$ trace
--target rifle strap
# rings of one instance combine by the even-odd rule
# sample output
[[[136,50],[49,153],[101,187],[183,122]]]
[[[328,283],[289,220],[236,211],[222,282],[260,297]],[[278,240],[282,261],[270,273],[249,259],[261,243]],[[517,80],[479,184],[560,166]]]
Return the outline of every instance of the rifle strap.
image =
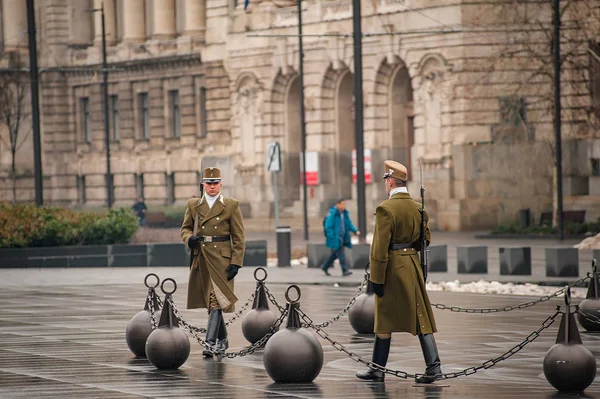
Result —
[[[197,210],[195,212],[194,222],[193,235],[195,236],[197,232],[198,226],[198,221],[199,217]],[[200,199],[199,198],[198,204],[200,203]]]

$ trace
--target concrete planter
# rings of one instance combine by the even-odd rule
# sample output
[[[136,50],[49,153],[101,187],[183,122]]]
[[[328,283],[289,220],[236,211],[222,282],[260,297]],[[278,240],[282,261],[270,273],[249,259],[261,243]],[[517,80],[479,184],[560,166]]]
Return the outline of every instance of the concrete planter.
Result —
[[[0,249],[0,268],[39,267],[126,267],[167,266],[189,266],[189,249],[182,243],[169,243],[159,244],[149,243],[147,244],[130,244],[86,246],[45,247],[31,248]],[[266,266],[267,260],[267,240],[262,240],[246,241],[246,251],[244,259],[244,266]]]
[[[319,243],[307,243],[307,248],[308,268],[320,268],[330,255],[331,251],[325,244]]]
[[[165,244],[147,244],[147,260],[149,266],[189,266],[189,261],[190,251],[184,243],[167,243]]]
[[[428,272],[447,272],[448,270],[447,263],[448,265],[447,246],[445,245],[434,245],[428,247],[429,251],[428,257],[429,265]]]
[[[348,268],[351,269],[360,269],[365,270],[366,266],[369,261],[370,253],[370,244],[356,244],[350,249],[346,249]]]
[[[579,273],[579,256],[578,249],[574,248],[546,248],[546,277],[578,277]]]
[[[139,267],[148,265],[147,244],[130,245],[126,244],[108,245],[108,265],[111,267]]]
[[[256,240],[254,241],[247,241],[244,259],[244,266],[267,266],[267,240]]]
[[[499,248],[500,268],[500,275],[531,275],[531,248],[527,247],[520,248]]]
[[[477,274],[485,274],[488,272],[487,251],[487,246],[463,246],[461,247],[457,247],[457,253],[458,273]]]

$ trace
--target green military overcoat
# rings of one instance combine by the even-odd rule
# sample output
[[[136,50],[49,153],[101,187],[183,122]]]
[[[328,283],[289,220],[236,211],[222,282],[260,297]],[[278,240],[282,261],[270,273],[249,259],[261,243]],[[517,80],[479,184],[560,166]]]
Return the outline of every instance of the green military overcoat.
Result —
[[[190,237],[194,234],[195,219],[198,218],[196,236],[231,236],[231,241],[219,242],[203,242],[193,252],[194,259],[190,269],[189,278],[187,308],[208,308],[210,292],[213,288],[218,301],[224,312],[234,312],[237,299],[234,293],[234,280],[227,281],[227,267],[231,264],[243,266],[243,261],[245,249],[245,238],[242,214],[237,200],[223,197],[221,194],[210,209],[204,197],[189,199],[181,229],[181,237],[186,246]]]
[[[426,290],[417,249],[412,248],[396,250],[388,250],[391,243],[414,243],[417,248],[420,236],[421,219],[420,204],[411,199],[410,194],[401,192],[395,194],[388,200],[384,201],[376,208],[374,232],[370,255],[370,279],[373,283],[384,284],[384,297],[375,296],[375,333],[384,334],[395,332],[407,332],[415,335],[420,333],[425,334],[437,332],[434,316]],[[431,237],[428,225],[426,231],[426,239],[430,243]],[[425,211],[426,224],[429,217]]]

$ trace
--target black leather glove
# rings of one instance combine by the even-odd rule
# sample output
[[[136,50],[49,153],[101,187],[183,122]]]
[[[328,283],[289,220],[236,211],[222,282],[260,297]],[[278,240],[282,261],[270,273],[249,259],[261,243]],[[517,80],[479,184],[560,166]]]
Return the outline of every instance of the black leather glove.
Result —
[[[188,239],[188,247],[193,250],[194,249],[197,247],[200,241],[198,237],[193,235]]]
[[[384,293],[384,284],[379,284],[371,282],[373,290],[374,293],[379,297],[383,297]]]
[[[232,280],[237,274],[241,266],[240,266],[232,264],[231,265],[227,267],[226,272],[228,273],[227,278],[228,281]]]

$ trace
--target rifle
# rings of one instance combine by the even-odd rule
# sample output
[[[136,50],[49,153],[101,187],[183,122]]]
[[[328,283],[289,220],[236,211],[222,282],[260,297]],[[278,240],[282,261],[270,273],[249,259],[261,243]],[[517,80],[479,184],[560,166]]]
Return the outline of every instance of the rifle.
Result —
[[[198,228],[198,212],[196,212],[196,216],[194,219],[194,230],[193,234],[196,235]],[[200,197],[201,199],[204,194],[204,185],[202,184],[203,178],[202,180],[202,175],[200,175]],[[192,267],[193,262],[194,264],[194,252],[195,248],[191,248],[193,249],[190,252],[190,270]]]
[[[420,159],[420,173],[421,185],[420,189],[421,201],[421,216],[420,241],[420,259],[421,267],[425,283],[427,281],[428,273],[428,252],[426,238],[425,208],[424,203],[424,193],[423,174],[422,159]]]

